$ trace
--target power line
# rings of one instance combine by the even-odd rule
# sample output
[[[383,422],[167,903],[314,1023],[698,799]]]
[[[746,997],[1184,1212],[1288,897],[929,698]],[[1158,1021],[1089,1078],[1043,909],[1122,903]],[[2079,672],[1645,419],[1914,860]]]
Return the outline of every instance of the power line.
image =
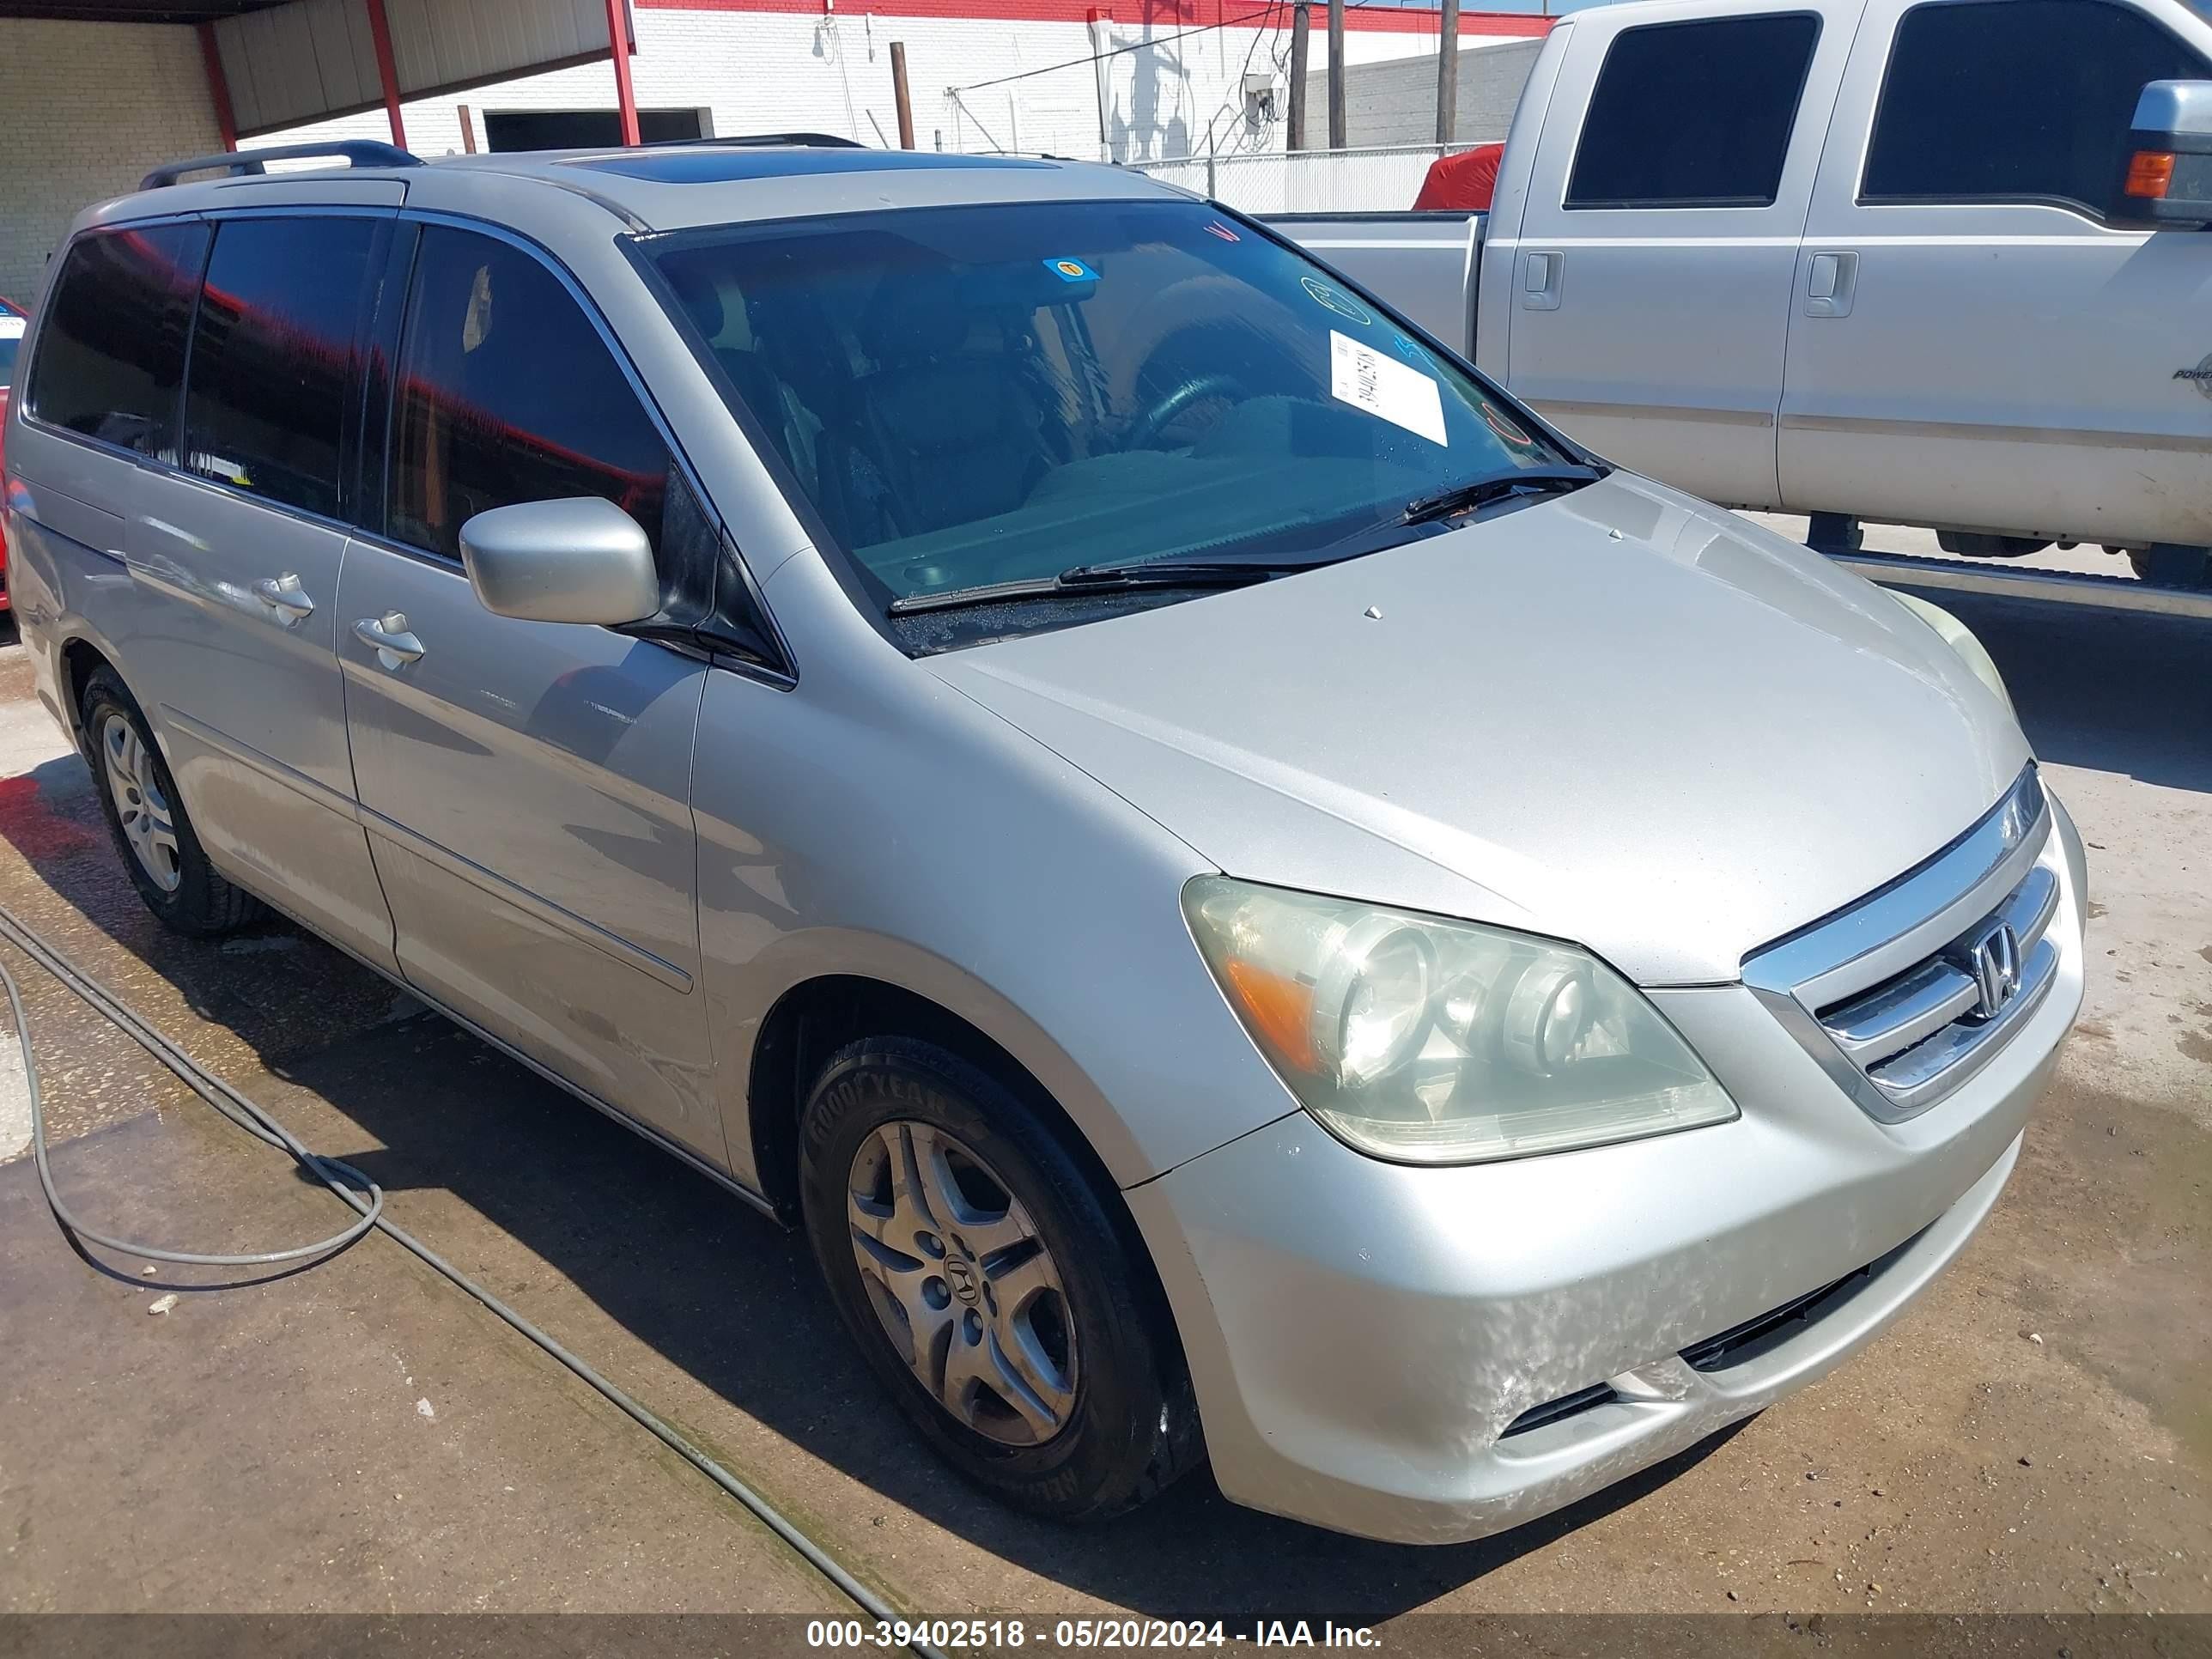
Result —
[[[981,89],[1073,68],[1085,67],[1112,58],[1164,45],[1191,35],[1200,34],[1267,16],[1278,9],[1282,0],[1270,0],[1269,3],[1252,11],[1199,26],[1033,70],[1025,70],[952,88],[954,92]]]
[[[1285,0],[1270,0],[1268,4],[1233,16],[1035,69],[947,88],[951,93],[986,88],[1074,68],[1089,67],[1106,59],[1165,45],[1182,39],[1245,23],[1278,13]],[[1346,12],[1362,10],[1426,12],[1427,6],[1392,3],[1392,0],[1346,0]],[[1541,16],[1548,13],[1511,14]],[[1279,36],[1279,21],[1274,27]]]

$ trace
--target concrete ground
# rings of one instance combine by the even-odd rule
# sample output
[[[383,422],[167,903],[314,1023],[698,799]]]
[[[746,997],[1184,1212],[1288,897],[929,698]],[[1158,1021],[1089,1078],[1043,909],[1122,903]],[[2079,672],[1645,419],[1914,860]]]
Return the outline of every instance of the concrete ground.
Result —
[[[1614,1492],[1498,1540],[1425,1552],[1353,1541],[1230,1507],[1201,1474],[1121,1523],[1070,1531],[1012,1516],[951,1480],[884,1407],[818,1297],[802,1246],[684,1169],[490,1051],[319,943],[278,926],[211,945],[164,935],[140,908],[100,823],[86,772],[32,703],[20,651],[0,651],[0,898],[317,1148],[356,1163],[386,1186],[396,1218],[703,1443],[907,1609],[1383,1622],[1420,1612],[1834,1611],[2212,1612],[2212,626],[1954,595],[1944,598],[1986,641],[2091,848],[2094,915],[2087,1008],[2008,1192],[1966,1255],[1895,1329],[1832,1378]],[[839,1597],[695,1472],[388,1241],[374,1237],[329,1264],[241,1287],[75,1255],[48,1218],[23,1147],[21,1085],[0,1071],[0,1610],[839,1610]],[[342,1207],[198,1103],[36,969],[0,945],[31,1004],[65,1194],[115,1231],[216,1249],[305,1238],[342,1224]]]

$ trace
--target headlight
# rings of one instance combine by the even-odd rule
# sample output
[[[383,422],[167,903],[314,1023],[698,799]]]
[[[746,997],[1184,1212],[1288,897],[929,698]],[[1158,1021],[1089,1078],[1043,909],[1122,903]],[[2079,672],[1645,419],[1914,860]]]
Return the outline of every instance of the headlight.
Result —
[[[1960,656],[1977,678],[1995,693],[2010,714],[2016,714],[2000,672],[1977,636],[1952,613],[1932,603],[1909,593],[1893,591],[1891,596],[1933,629]]]
[[[1587,1146],[1728,1121],[1739,1115],[1733,1101],[1650,1002],[1599,960],[1573,947],[1515,933],[1214,877],[1197,877],[1184,887],[1183,907],[1203,958],[1256,1044],[1300,1103],[1349,1145],[1376,1157],[1417,1164],[1458,1164]]]

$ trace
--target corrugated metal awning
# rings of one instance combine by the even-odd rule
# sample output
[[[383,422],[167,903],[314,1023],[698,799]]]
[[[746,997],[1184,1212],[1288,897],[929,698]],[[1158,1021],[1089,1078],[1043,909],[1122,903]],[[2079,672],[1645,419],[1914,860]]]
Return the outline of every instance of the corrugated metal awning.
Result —
[[[362,0],[290,0],[287,3],[216,21],[213,31],[239,136],[246,137],[376,107],[383,99],[369,15]],[[605,0],[385,0],[400,96],[413,98],[453,92],[510,77],[605,58],[610,55]]]

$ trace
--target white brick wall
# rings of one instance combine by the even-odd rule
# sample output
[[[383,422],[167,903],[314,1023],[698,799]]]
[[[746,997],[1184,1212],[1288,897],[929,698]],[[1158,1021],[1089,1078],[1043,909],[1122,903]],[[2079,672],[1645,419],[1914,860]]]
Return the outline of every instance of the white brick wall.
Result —
[[[82,205],[134,188],[147,169],[164,161],[219,150],[222,146],[196,33],[191,27],[0,19],[0,292],[27,303],[40,278],[46,258]]]
[[[641,107],[710,107],[718,134],[814,130],[875,143],[896,142],[888,46],[894,39],[906,41],[917,145],[956,150],[1020,149],[1091,159],[1101,156],[1097,87],[1091,29],[1082,22],[637,8],[633,77]],[[1180,25],[1100,24],[1103,47],[1139,46],[1109,59],[1108,127],[1117,160],[1153,159],[1204,151],[1211,140],[1219,152],[1281,149],[1291,8],[1282,5],[1279,28],[1224,27],[1185,33]],[[462,149],[456,105],[477,111],[477,143],[483,145],[483,110],[612,109],[612,67],[602,62],[406,105],[402,112],[410,149],[431,157]],[[1434,34],[1356,30],[1346,35],[1349,63],[1435,52]],[[388,136],[381,110],[250,141],[274,144],[322,137]],[[1276,118],[1255,131],[1244,123],[1242,77],[1249,70],[1272,76],[1278,92]],[[975,83],[1045,68],[1052,71],[988,88]],[[1324,49],[1317,27],[1312,49],[1317,64]]]

